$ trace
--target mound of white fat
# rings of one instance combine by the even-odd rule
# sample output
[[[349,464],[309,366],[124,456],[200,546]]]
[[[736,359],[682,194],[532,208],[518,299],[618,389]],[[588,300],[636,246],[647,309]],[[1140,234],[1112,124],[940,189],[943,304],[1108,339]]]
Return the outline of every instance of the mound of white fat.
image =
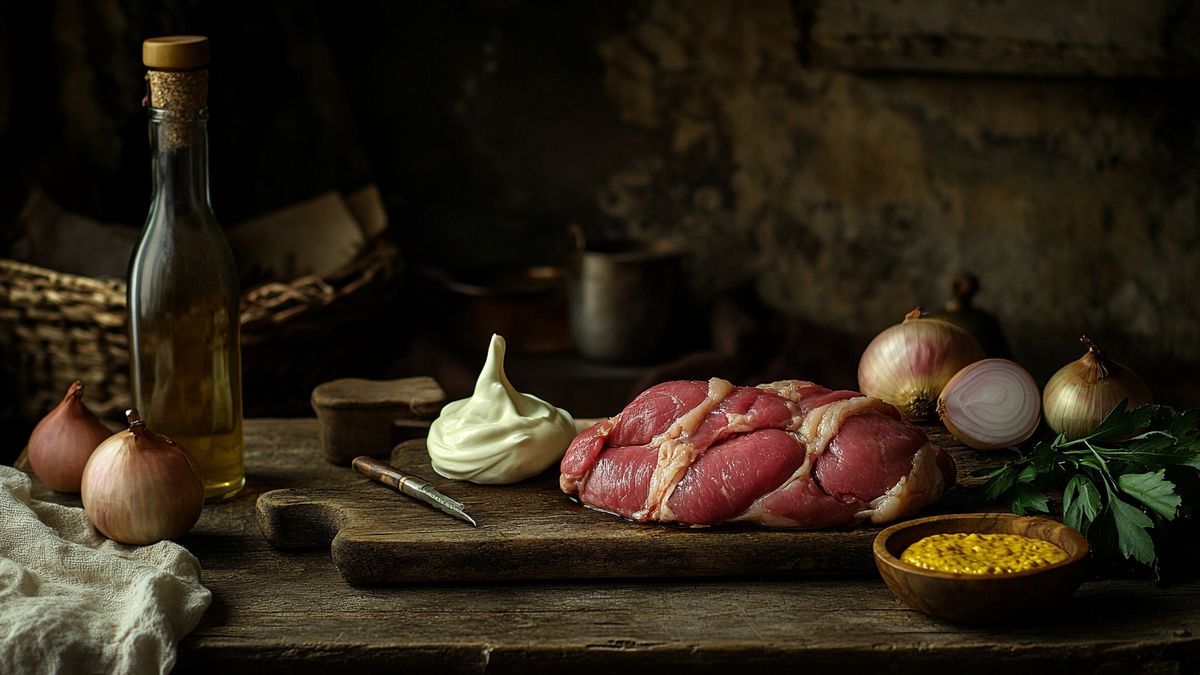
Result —
[[[485,363],[476,383],[473,396],[447,404],[430,428],[427,443],[433,469],[444,477],[484,484],[509,484],[537,475],[559,461],[576,433],[571,414],[534,396],[518,392],[510,383],[504,371],[505,339],[493,333]]]

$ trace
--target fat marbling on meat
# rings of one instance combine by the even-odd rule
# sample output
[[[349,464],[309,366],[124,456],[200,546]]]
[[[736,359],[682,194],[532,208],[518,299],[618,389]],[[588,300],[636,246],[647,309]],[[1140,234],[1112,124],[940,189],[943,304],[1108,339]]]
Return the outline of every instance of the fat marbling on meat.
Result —
[[[641,522],[657,521],[702,526],[731,521],[747,521],[774,527],[826,528],[866,521],[881,523],[914,513],[935,501],[955,479],[955,463],[945,451],[930,443],[923,432],[903,418],[893,406],[852,391],[833,391],[810,382],[791,380],[744,388],[716,378],[708,381],[674,381],[657,385],[640,394],[618,415],[598,423],[574,439],[561,462],[560,488],[589,506]]]

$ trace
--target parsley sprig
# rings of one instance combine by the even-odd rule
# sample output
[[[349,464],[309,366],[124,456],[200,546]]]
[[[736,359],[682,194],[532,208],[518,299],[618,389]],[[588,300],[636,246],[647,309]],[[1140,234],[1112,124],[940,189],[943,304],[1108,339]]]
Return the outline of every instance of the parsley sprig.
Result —
[[[972,472],[974,476],[986,478],[981,495],[983,501],[1007,503],[1015,514],[1050,513],[1050,500],[1046,492],[1062,490],[1062,522],[1085,534],[1093,548],[1102,555],[1116,553],[1160,572],[1155,538],[1161,538],[1168,522],[1191,517],[1191,504],[1185,504],[1183,496],[1200,485],[1200,408],[1177,413],[1166,406],[1144,405],[1126,412],[1123,400],[1108,414],[1091,434],[1071,441],[1061,434],[1051,441],[1037,442],[1018,458],[999,467]]]

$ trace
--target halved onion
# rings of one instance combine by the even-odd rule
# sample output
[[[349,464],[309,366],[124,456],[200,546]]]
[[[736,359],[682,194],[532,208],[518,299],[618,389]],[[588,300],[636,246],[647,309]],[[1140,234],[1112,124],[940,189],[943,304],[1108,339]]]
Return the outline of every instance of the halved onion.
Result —
[[[1037,428],[1041,414],[1041,395],[1036,382],[1024,368],[1010,360],[992,358],[975,362],[963,368],[946,384],[938,399],[937,412],[944,425],[959,441],[972,448],[985,450],[1009,447],[1027,440]]]

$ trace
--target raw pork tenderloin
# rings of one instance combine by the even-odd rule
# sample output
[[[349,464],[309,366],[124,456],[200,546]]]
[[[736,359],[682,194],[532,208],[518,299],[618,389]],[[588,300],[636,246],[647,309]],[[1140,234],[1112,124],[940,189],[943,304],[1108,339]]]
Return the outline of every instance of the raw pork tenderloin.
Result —
[[[589,506],[641,522],[656,521],[705,526],[730,521],[747,521],[771,527],[826,528],[861,522],[881,523],[914,513],[935,501],[955,479],[955,463],[945,451],[930,443],[923,432],[901,417],[893,406],[852,391],[833,391],[806,381],[785,381],[743,388],[716,377],[709,381],[675,381],[657,385],[640,394],[619,415],[598,423],[575,438],[561,462],[560,488]]]

